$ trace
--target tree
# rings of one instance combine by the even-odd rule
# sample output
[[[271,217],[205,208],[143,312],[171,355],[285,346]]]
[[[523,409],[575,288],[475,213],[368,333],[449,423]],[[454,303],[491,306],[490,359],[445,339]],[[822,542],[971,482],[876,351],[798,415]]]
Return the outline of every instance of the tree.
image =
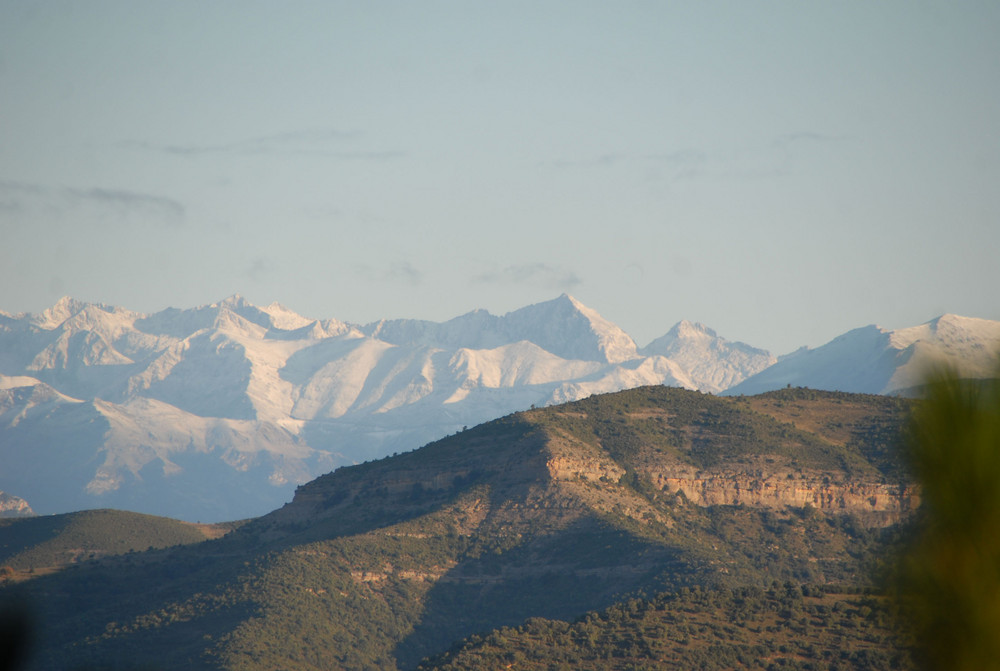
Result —
[[[907,451],[911,467],[921,487],[921,505],[913,537],[898,564],[898,597],[902,612],[912,623],[927,668],[961,671],[1000,669],[1000,480],[1000,379],[981,381],[962,381],[954,371],[941,371],[931,377],[924,402],[917,407],[909,430]]]

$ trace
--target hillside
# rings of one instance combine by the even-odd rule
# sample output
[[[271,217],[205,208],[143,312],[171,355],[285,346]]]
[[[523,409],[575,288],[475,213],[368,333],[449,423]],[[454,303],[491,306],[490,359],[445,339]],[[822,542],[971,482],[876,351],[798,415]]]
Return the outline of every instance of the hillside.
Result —
[[[644,347],[596,311],[566,294],[498,316],[479,309],[443,322],[409,319],[380,320],[367,324],[303,317],[277,304],[257,306],[237,295],[206,306],[148,314],[66,298],[39,314],[0,315],[0,491],[27,501],[37,514],[51,514],[90,508],[117,508],[193,521],[212,522],[260,516],[289,501],[296,487],[334,469],[402,452],[509,413],[647,385],[667,385],[717,394],[754,394],[794,386],[862,393],[910,393],[928,365],[947,360],[970,379],[992,375],[1000,348],[1000,322],[946,315],[919,326],[890,331],[874,326],[853,330],[823,346],[779,357],[747,344],[729,341],[704,324],[682,321]]]
[[[0,316],[0,490],[25,499],[42,515],[96,507],[120,508],[190,520],[215,521],[261,515],[291,499],[295,486],[338,467],[412,449],[461,429],[519,410],[648,384],[665,384],[716,391],[762,369],[774,360],[764,352],[732,346],[709,331],[676,331],[654,351],[642,353],[624,331],[572,297],[567,295],[498,316],[479,310],[439,323],[405,318],[362,324],[304,318],[277,304],[259,307],[236,295],[208,306],[143,314],[120,307],[63,299],[43,313]]]
[[[401,455],[338,470],[300,487],[291,503],[216,540],[81,563],[28,583],[46,628],[32,668],[46,668],[70,658],[82,664],[149,664],[176,669],[409,669],[466,636],[538,617],[567,621],[589,611],[609,608],[631,593],[672,594],[686,587],[707,589],[768,588],[772,581],[860,587],[867,584],[899,521],[917,504],[916,493],[897,477],[900,470],[891,445],[906,418],[908,400],[791,390],[755,398],[723,398],[666,387],[646,387],[507,416]]]
[[[597,671],[614,668],[655,671],[662,668],[720,671],[735,669],[766,671],[778,668],[815,669],[863,669],[867,671],[916,668],[911,655],[912,640],[894,623],[883,600],[875,596],[840,591],[837,587],[821,587],[776,581],[764,589],[757,587],[707,590],[698,587],[660,594],[653,598],[631,598],[608,609],[583,615],[572,623],[535,617],[519,627],[509,627],[470,637],[448,651],[419,665],[419,671],[451,671],[504,668]]]
[[[166,518],[114,510],[92,510],[59,515],[13,519],[0,519],[0,563],[4,568],[4,577],[9,579],[26,578],[26,572],[58,570],[82,561],[152,549],[195,543],[222,536],[237,524],[197,525]]]

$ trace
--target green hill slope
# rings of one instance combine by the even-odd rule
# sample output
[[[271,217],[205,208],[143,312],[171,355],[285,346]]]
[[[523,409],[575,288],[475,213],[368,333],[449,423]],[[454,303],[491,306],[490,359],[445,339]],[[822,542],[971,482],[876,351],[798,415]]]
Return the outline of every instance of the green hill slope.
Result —
[[[604,611],[588,613],[572,623],[535,617],[523,625],[474,636],[418,666],[421,671],[452,671],[501,668],[599,671],[610,668],[654,671],[665,668],[707,671],[791,669],[864,669],[868,671],[914,668],[910,642],[887,615],[885,604],[878,597],[840,592],[835,588],[774,582],[768,588],[751,587],[709,590],[696,587],[658,595],[653,599],[631,598]]]
[[[26,518],[0,519],[0,566],[7,567],[7,576],[20,572],[57,569],[83,561],[132,552],[194,543],[222,536],[232,525],[198,525],[161,517],[115,510],[91,510],[66,514]]]
[[[915,493],[893,478],[899,469],[890,445],[906,415],[907,401],[821,393],[728,399],[654,386],[512,415],[433,443],[417,451],[336,471],[299,488],[293,502],[218,539],[194,545],[100,559],[29,583],[45,627],[33,668],[49,668],[61,660],[113,668],[144,664],[167,669],[406,669],[475,633],[539,618],[570,620],[586,612],[607,608],[636,592],[673,594],[692,586],[705,589],[766,588],[774,581],[863,586],[894,533],[889,525],[905,517],[916,503]]]

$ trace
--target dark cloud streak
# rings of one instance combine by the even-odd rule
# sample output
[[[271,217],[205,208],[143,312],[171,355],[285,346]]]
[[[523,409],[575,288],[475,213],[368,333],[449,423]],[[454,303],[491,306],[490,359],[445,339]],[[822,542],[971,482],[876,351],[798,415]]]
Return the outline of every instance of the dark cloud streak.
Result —
[[[37,209],[62,210],[73,210],[80,207],[93,206],[112,209],[121,214],[135,214],[145,217],[152,216],[164,223],[175,225],[182,221],[186,212],[183,204],[174,199],[158,195],[119,189],[102,188],[52,187],[35,184],[7,181],[0,181],[0,197],[3,203],[3,210],[14,214],[27,214]]]
[[[347,160],[390,160],[406,156],[406,152],[398,150],[346,150],[335,147],[346,141],[355,140],[361,136],[360,132],[331,130],[302,130],[263,136],[228,143],[214,144],[163,145],[142,141],[128,141],[121,145],[127,148],[187,157],[212,156],[316,156]]]
[[[114,189],[92,188],[87,190],[73,189],[65,189],[65,192],[78,199],[105,204],[110,206],[131,209],[156,211],[171,218],[181,218],[185,213],[185,208],[179,201],[160,196]]]

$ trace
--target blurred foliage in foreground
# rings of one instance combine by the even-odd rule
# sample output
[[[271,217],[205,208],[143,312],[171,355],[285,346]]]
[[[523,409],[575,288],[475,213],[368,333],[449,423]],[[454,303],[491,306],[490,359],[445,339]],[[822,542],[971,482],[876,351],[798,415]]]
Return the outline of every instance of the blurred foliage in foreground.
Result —
[[[933,375],[926,389],[926,399],[915,413],[908,442],[908,455],[913,471],[923,490],[922,506],[912,542],[900,559],[898,579],[899,605],[903,616],[911,622],[921,647],[926,668],[962,671],[1000,669],[1000,379],[973,382],[960,380],[953,371],[940,371]]]

